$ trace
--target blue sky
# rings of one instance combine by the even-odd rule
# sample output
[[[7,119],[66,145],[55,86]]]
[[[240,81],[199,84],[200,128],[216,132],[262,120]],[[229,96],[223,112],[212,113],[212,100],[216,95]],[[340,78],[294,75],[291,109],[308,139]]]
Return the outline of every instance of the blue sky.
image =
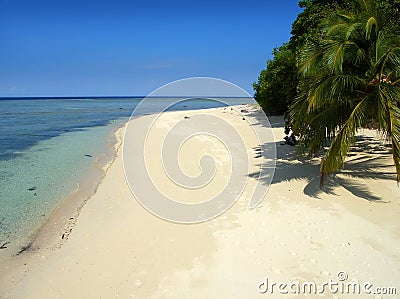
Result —
[[[183,1],[63,0],[0,0],[0,96],[65,96],[144,95],[169,82],[187,77],[200,76],[215,77],[233,82],[253,94],[252,84],[271,55],[272,50],[290,38],[291,24],[301,10],[295,0],[268,1],[264,0],[228,1]]]

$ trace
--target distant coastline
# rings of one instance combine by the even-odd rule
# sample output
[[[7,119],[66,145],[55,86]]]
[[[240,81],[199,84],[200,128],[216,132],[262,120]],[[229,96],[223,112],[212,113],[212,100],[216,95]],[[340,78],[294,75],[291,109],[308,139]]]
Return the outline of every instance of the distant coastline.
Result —
[[[194,97],[190,95],[186,96],[178,95],[180,96],[157,96],[153,97],[149,96],[42,96],[44,97],[38,96],[34,96],[30,97],[26,96],[12,96],[8,97],[4,96],[0,96],[0,100],[77,100],[82,99],[87,100],[94,99],[92,100],[105,99],[109,100],[116,99],[137,99],[152,98],[157,99],[162,98],[169,99],[174,98],[181,99],[190,98],[194,99],[200,97]],[[208,98],[229,99],[231,98],[236,99],[246,98],[251,99],[254,97],[246,97],[224,96],[218,96],[206,95],[201,98]]]

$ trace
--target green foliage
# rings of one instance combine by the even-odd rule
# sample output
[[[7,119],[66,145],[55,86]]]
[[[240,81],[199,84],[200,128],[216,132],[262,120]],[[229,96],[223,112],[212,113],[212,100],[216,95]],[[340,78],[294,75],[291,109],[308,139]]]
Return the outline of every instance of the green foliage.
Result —
[[[317,153],[329,140],[330,146],[321,162],[321,183],[325,174],[332,173],[343,167],[344,161],[351,146],[358,128],[367,126],[372,123],[391,140],[398,181],[400,180],[400,45],[398,9],[387,1],[362,0],[364,1],[354,1],[353,8],[344,10],[337,9],[336,13],[324,19],[322,35],[317,41],[308,42],[302,49],[299,61],[299,69],[301,76],[298,87],[299,94],[290,110],[290,123],[300,139],[301,148],[310,155]]]
[[[304,9],[292,25],[292,37],[288,43],[274,50],[274,59],[267,62],[267,68],[261,72],[257,83],[253,84],[256,99],[268,114],[282,114],[290,108],[288,122],[299,138],[299,150],[311,156],[328,147],[321,164],[321,184],[325,175],[336,171],[344,166],[344,162],[349,150],[355,139],[357,128],[372,126],[379,129],[392,143],[393,157],[397,172],[397,178],[400,182],[400,0],[301,0],[298,5]]]
[[[267,61],[266,69],[262,70],[260,74],[257,82],[252,85],[255,92],[255,98],[267,114],[277,115],[286,113],[297,94],[297,88],[298,83],[297,68],[298,63],[297,59],[298,55],[302,48],[311,43],[314,43],[320,40],[323,26],[322,21],[324,17],[332,13],[339,6],[338,2],[341,3],[346,1],[316,0],[307,0],[303,1],[299,1],[299,6],[306,9],[302,12],[292,26],[292,37],[289,43],[285,44],[278,48],[275,48],[273,54],[273,60]]]
[[[296,94],[297,78],[297,71],[295,57],[286,44],[278,48],[275,48],[273,52],[274,58],[271,60],[267,61],[266,69],[262,70],[260,74],[257,82],[252,85],[255,91],[255,99],[261,106],[266,113],[272,115],[282,115],[288,111],[288,106],[290,105]]]
[[[321,37],[322,29],[322,20],[327,16],[332,13],[336,10],[338,6],[337,1],[327,0],[308,0],[304,1],[299,1],[299,6],[306,9],[299,14],[297,18],[292,25],[292,30],[291,32],[292,36],[289,43],[289,47],[293,53],[297,53],[301,51],[303,47],[311,43],[317,43]]]

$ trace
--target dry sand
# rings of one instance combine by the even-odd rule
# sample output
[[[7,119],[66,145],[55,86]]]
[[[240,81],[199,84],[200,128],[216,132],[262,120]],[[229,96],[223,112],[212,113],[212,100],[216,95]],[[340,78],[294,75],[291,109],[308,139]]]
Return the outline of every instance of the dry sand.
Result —
[[[149,213],[135,200],[125,180],[120,143],[123,135],[123,128],[118,133],[119,144],[117,155],[96,192],[83,208],[68,240],[58,249],[40,249],[18,258],[25,259],[22,265],[13,264],[1,267],[0,298],[264,298],[293,298],[294,294],[282,295],[275,287],[273,296],[270,289],[263,295],[258,289],[259,283],[268,278],[268,282],[314,282],[319,285],[330,280],[338,281],[337,273],[344,270],[348,276],[346,282],[370,282],[374,287],[395,287],[400,294],[400,193],[396,182],[391,157],[386,148],[368,137],[374,132],[363,131],[359,143],[365,153],[354,150],[344,171],[327,181],[324,192],[319,190],[318,161],[298,161],[293,147],[279,144],[284,132],[281,118],[270,118],[277,144],[278,156],[275,175],[269,192],[256,209],[248,210],[249,192],[245,191],[237,203],[224,214],[210,221],[192,225],[178,224],[165,221]],[[211,114],[228,119],[246,134],[251,130],[239,114],[229,109],[218,108],[206,110]],[[219,153],[222,148],[209,140],[195,140],[182,155],[195,158],[208,147]],[[165,192],[184,201],[187,195],[169,189],[155,154],[149,163],[158,181],[166,184]],[[299,295],[295,298],[399,298],[395,296],[331,294],[327,289],[323,294]],[[196,115],[196,111],[168,112],[163,123],[168,131],[168,122],[180,121],[184,116]],[[257,171],[257,162],[253,151],[258,145],[254,138],[246,138],[252,171]],[[198,174],[197,164],[185,157],[180,163],[190,176]],[[160,125],[149,141],[156,147],[164,127]],[[229,168],[225,168],[218,179],[222,185]],[[208,194],[215,192],[218,184],[211,186]],[[250,178],[249,186],[256,183],[255,178]],[[199,200],[202,196],[193,195],[193,201]],[[132,121],[142,122],[146,116]]]

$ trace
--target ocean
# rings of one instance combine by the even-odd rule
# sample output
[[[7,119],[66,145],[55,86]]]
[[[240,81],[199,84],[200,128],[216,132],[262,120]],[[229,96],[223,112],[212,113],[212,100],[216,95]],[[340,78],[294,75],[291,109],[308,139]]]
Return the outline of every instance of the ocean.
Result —
[[[82,179],[89,170],[99,166],[98,161],[113,149],[114,143],[113,135],[116,129],[125,123],[142,99],[138,97],[130,98],[0,98],[0,248],[4,243],[6,247],[21,248],[29,243],[43,224],[70,193],[77,190]],[[225,106],[221,102],[205,99],[197,99],[178,103],[168,109],[173,110],[199,109]],[[134,114],[156,113],[161,101],[174,103],[177,99],[155,98],[150,100],[151,105],[146,105],[146,110]],[[254,103],[250,98],[224,98],[220,100],[231,104]]]

